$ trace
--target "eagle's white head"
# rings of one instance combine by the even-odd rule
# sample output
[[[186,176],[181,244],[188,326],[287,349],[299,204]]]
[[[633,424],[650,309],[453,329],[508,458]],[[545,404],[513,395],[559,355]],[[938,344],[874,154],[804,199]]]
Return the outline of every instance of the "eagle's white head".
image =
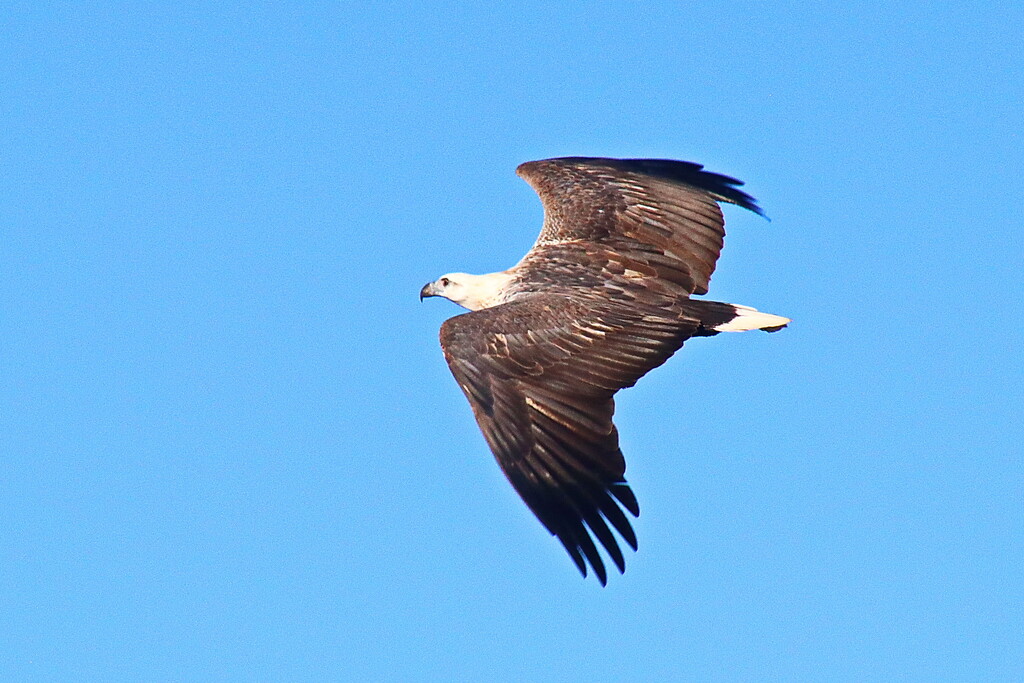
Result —
[[[481,275],[475,275],[464,273],[449,273],[426,285],[421,289],[420,299],[436,296],[446,298],[472,311],[490,307],[503,302],[504,287],[513,276],[506,271]]]

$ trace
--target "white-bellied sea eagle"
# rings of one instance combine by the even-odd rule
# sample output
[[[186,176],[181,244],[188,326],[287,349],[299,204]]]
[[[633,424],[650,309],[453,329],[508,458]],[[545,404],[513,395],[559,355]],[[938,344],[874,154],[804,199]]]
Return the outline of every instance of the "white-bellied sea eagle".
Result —
[[[779,330],[791,321],[744,306],[690,298],[705,293],[724,241],[724,220],[718,202],[729,202],[763,215],[753,198],[739,189],[741,181],[706,171],[695,163],[656,159],[616,159],[576,157],[526,162],[516,170],[537,192],[544,206],[544,222],[536,243],[517,265],[505,271],[482,275],[450,273],[422,287],[420,297],[442,296],[472,311],[443,322],[440,343],[454,377],[468,399],[484,437],[510,483],[550,533],[557,537],[585,577],[590,566],[604,586],[608,577],[595,537],[622,573],[625,560],[612,528],[635,550],[638,542],[625,512],[639,516],[638,502],[624,478],[625,463],[613,421],[613,395],[667,360],[687,339],[726,331]]]

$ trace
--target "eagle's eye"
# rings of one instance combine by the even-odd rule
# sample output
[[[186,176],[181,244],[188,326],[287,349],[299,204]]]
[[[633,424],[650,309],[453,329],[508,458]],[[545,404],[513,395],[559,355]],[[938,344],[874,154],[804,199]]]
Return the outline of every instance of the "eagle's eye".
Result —
[[[450,280],[446,277],[442,277],[440,280],[440,284],[444,287],[446,287],[450,284]]]

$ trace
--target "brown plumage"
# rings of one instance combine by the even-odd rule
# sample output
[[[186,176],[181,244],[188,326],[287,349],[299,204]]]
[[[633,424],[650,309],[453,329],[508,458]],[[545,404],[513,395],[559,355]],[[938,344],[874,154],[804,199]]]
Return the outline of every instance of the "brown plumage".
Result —
[[[626,564],[613,530],[635,550],[638,542],[626,514],[639,515],[638,502],[624,479],[625,465],[613,419],[615,393],[666,361],[688,338],[744,329],[780,330],[789,320],[730,304],[690,299],[691,294],[705,294],[724,240],[724,221],[718,202],[731,202],[760,213],[753,198],[739,190],[739,180],[703,171],[700,165],[668,160],[565,158],[524,163],[517,171],[539,194],[546,213],[539,239],[519,264],[505,272],[481,276],[453,273],[425,286],[420,296],[444,296],[475,311],[446,320],[440,332],[441,347],[454,376],[466,395],[485,438],[510,483],[547,529],[558,538],[585,577],[590,566],[604,585],[608,577],[595,537],[622,573]]]

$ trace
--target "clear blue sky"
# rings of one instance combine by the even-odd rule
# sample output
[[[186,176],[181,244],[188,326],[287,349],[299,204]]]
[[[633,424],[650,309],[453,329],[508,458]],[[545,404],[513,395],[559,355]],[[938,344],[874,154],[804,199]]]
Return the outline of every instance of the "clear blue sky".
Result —
[[[301,8],[273,3],[81,3],[9,3],[0,31],[0,677],[4,680],[392,680],[397,681],[1024,680],[1024,333],[1024,136],[1024,9],[1019,2],[803,3],[333,3]],[[511,266],[535,239],[541,204],[513,171],[519,162],[564,154],[685,158],[745,180],[773,221],[729,208],[727,244],[710,295],[794,318],[788,331],[698,339],[617,402],[628,476],[641,502],[640,549],[606,588],[584,580],[503,479],[443,361],[435,334],[455,305],[416,299],[421,284],[449,271],[487,272]]]

